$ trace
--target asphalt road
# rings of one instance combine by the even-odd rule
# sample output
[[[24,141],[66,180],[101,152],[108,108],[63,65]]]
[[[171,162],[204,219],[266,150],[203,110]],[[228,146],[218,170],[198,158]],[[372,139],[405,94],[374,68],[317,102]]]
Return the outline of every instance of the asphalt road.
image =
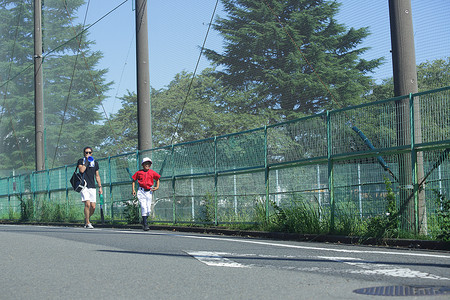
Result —
[[[373,247],[365,247],[304,242],[293,242],[159,231],[151,231],[112,229],[87,229],[81,228],[15,225],[0,225],[0,299],[230,299],[380,299],[380,295],[392,295],[411,294],[402,299],[450,299],[450,252],[416,250],[403,250]],[[415,293],[429,296],[410,295]]]

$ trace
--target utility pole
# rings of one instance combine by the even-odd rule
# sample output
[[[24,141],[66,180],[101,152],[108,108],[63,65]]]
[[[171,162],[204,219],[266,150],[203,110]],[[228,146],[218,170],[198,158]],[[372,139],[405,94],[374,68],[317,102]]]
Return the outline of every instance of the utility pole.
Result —
[[[136,22],[136,58],[137,80],[137,105],[138,135],[138,150],[147,150],[152,148],[151,110],[150,91],[149,68],[148,34],[147,17],[147,0],[136,0],[136,8],[135,12]]]
[[[41,13],[42,7],[41,0],[34,0],[34,89],[35,111],[35,161],[36,171],[45,170],[44,134],[44,114],[43,91],[42,50],[42,28]]]
[[[418,93],[417,75],[415,56],[414,35],[412,21],[411,0],[389,0],[390,21],[392,52],[394,87],[394,96],[400,96]],[[411,154],[399,154],[399,165],[400,205],[403,229],[414,232],[426,233],[427,228],[425,198],[424,191],[418,184],[424,176],[423,167],[423,153],[417,151],[411,147]],[[422,142],[420,109],[419,104],[419,99],[415,98],[412,106],[414,114],[410,113],[410,99],[406,98],[396,103],[397,123],[397,137],[399,146],[416,144]],[[413,122],[410,121],[412,116]],[[411,124],[414,124],[413,129]]]

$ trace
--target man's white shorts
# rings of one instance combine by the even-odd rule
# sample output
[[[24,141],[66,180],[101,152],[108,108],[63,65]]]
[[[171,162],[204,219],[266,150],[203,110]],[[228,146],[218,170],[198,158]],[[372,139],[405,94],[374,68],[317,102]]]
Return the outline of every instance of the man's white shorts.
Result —
[[[85,188],[80,192],[81,196],[81,200],[84,202],[89,200],[91,203],[95,203],[96,201],[96,188]]]

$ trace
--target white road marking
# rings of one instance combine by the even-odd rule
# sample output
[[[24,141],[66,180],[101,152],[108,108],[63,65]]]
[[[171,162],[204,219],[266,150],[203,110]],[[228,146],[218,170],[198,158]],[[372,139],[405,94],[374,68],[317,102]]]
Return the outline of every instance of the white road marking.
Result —
[[[336,252],[347,253],[379,254],[394,255],[405,256],[420,257],[424,257],[441,258],[450,259],[450,254],[445,255],[443,254],[433,254],[417,252],[396,251],[376,250],[360,250],[350,249],[330,248],[307,246],[284,244],[273,242],[269,242],[254,240],[244,239],[246,238],[239,239],[223,237],[201,236],[191,235],[187,235],[176,233],[150,232],[151,233],[146,232],[128,231],[114,230],[112,231],[123,233],[135,234],[160,235],[167,235],[185,238],[197,239],[214,240],[226,242],[230,242],[243,243],[263,245],[298,249]]]
[[[364,261],[360,258],[342,257],[330,257],[318,256],[317,258],[325,259],[343,263],[361,268],[362,270],[356,270],[351,272],[353,273],[369,275],[380,275],[396,277],[409,278],[433,279],[438,280],[450,280],[450,278],[442,277],[428,273],[412,270],[408,268],[401,268],[386,264],[380,264],[372,262]]]
[[[219,240],[217,241],[233,242],[255,244],[288,248],[302,249],[309,250],[326,251],[348,253],[355,253],[378,254],[396,255],[407,256],[428,257],[439,258],[443,258],[450,259],[450,255],[431,254],[416,252],[408,252],[400,251],[396,252],[392,251],[361,250],[347,249],[330,248],[307,246],[285,244],[244,239],[238,239],[219,237],[202,236],[184,235],[176,234],[156,233],[152,234],[170,235],[174,235],[185,238],[200,239]]]
[[[324,259],[343,263],[360,268],[363,270],[356,269],[334,270],[329,268],[311,267],[304,267],[300,268],[292,266],[287,267],[285,266],[280,267],[267,264],[260,265],[254,264],[244,264],[238,263],[223,256],[234,257],[249,257],[273,259],[290,259],[303,258],[305,257],[285,256],[262,255],[252,254],[243,254],[222,252],[200,251],[184,251],[188,254],[192,256],[201,262],[210,266],[223,267],[236,267],[240,268],[263,267],[273,267],[281,269],[310,272],[333,273],[340,273],[338,272],[367,275],[378,275],[394,277],[427,279],[438,280],[450,280],[450,278],[443,277],[406,268],[401,268],[386,264],[381,264],[373,262],[365,261],[359,258],[347,257],[337,257],[317,256],[307,257],[310,259]]]
[[[249,266],[238,263],[224,257],[221,255],[226,255],[226,253],[215,252],[201,251],[186,251],[186,254],[187,253],[195,258],[201,262],[206,264],[210,266],[229,267],[240,268],[245,268],[249,267]]]

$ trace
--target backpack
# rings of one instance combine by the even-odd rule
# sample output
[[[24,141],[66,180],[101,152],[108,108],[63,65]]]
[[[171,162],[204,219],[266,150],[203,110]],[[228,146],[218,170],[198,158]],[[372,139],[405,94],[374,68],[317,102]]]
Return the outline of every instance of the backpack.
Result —
[[[70,180],[70,182],[75,192],[80,192],[86,187],[87,183],[85,179],[84,178],[84,173],[82,174],[76,172],[78,167],[77,165],[75,169],[75,170]]]

